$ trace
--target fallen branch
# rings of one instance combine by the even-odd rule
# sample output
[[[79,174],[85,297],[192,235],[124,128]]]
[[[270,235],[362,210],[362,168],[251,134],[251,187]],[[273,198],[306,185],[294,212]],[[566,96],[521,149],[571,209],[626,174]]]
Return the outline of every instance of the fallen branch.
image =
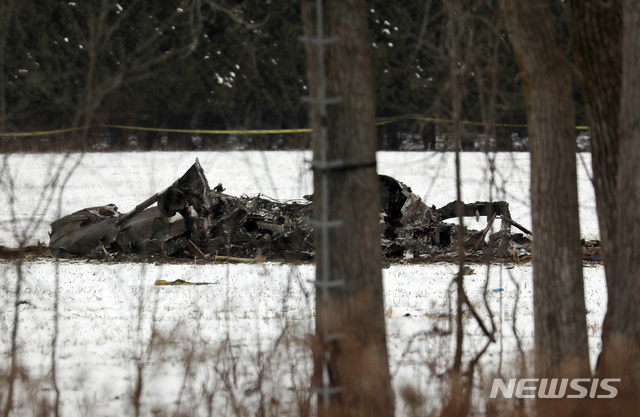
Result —
[[[154,284],[158,286],[163,285],[185,285],[189,286],[202,285],[209,285],[214,284],[216,283],[208,282],[191,282],[185,281],[181,279],[179,279],[172,281],[160,280],[156,280]]]

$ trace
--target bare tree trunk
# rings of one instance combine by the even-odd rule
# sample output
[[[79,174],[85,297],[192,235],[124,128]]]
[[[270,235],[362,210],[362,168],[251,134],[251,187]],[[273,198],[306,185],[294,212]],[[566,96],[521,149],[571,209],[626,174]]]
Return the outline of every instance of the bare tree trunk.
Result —
[[[640,76],[640,10],[637,2],[626,0],[623,6],[622,77],[620,114],[620,133],[617,186],[617,217],[619,232],[615,234],[613,261],[615,265],[615,275],[610,276],[607,269],[608,294],[609,298],[602,334],[602,350],[599,360],[599,376],[606,378],[621,378],[618,395],[614,401],[606,404],[609,412],[618,415],[628,415],[637,414],[637,408],[640,404],[638,393],[640,389],[640,293],[640,238],[640,161]]]
[[[571,0],[573,36],[576,64],[585,99],[589,119],[593,177],[601,242],[607,281],[616,280],[613,243],[615,238],[617,220],[616,215],[616,188],[618,168],[619,134],[619,119],[622,67],[622,5],[620,0],[605,1],[595,0]],[[609,298],[609,305],[616,301]]]
[[[463,321],[464,311],[464,266],[465,258],[464,235],[463,204],[461,186],[461,164],[460,160],[461,142],[460,116],[463,96],[460,90],[460,83],[459,64],[460,60],[458,48],[458,26],[462,24],[461,17],[461,5],[459,1],[449,1],[448,7],[449,23],[450,60],[452,107],[452,123],[455,151],[456,183],[456,210],[458,214],[459,226],[457,230],[458,248],[458,271],[456,279],[456,347],[453,365],[451,370],[450,393],[448,401],[443,408],[441,415],[453,417],[468,415],[470,403],[465,393],[470,393],[469,385],[465,386],[462,371],[462,364],[464,333],[464,325]]]
[[[541,378],[590,376],[582,268],[577,190],[576,155],[577,149],[574,125],[574,109],[570,69],[556,35],[548,2],[535,0],[502,0],[508,27],[521,70],[527,103],[531,149],[531,183],[532,223],[535,240],[533,247],[534,285],[535,359],[536,375]],[[538,401],[539,411],[556,415],[559,411],[551,400]],[[564,412],[576,412],[565,408]]]
[[[329,178],[328,196],[329,200],[328,219],[342,221],[340,226],[331,229],[326,242],[317,227],[314,237],[316,250],[317,282],[328,272],[331,281],[343,281],[344,285],[329,289],[327,298],[319,287],[316,298],[316,324],[317,342],[314,352],[315,367],[314,384],[317,388],[327,385],[341,390],[331,396],[328,409],[324,407],[323,396],[319,393],[318,409],[321,416],[393,416],[394,408],[388,364],[383,299],[379,221],[379,186],[376,171],[376,157],[377,143],[375,127],[373,81],[365,4],[364,0],[325,0],[324,25],[327,37],[339,36],[339,42],[326,46],[326,97],[342,97],[341,102],[327,106],[327,117],[312,116],[312,121],[316,121],[313,134],[314,162],[319,163],[321,155],[320,128],[326,127],[328,134],[327,160],[342,161],[342,166],[326,171]],[[322,214],[319,202],[325,197],[321,184],[322,173],[317,163],[314,178],[314,218],[320,219]],[[302,5],[306,33],[315,35],[314,23],[308,20],[311,14],[308,5]],[[313,96],[317,96],[318,72],[310,67],[309,73]],[[323,261],[328,256],[330,260],[327,272]],[[329,250],[326,254],[322,247],[327,242]],[[316,47],[310,46],[308,52],[316,53]],[[313,64],[314,59],[308,58],[309,65]]]

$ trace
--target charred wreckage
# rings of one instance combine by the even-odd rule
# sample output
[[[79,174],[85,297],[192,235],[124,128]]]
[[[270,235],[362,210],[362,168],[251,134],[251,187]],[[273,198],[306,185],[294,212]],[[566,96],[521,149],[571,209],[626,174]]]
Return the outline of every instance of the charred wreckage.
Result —
[[[51,225],[49,249],[56,256],[100,258],[164,257],[214,259],[256,259],[295,261],[310,261],[314,258],[313,229],[309,222],[312,211],[311,196],[304,201],[277,201],[261,196],[245,196],[237,197],[225,194],[221,184],[211,189],[201,166],[197,160],[186,173],[171,186],[143,202],[130,212],[122,215],[114,204],[84,209],[56,220]],[[530,255],[531,232],[511,219],[508,204],[504,202],[480,202],[458,205],[455,201],[437,209],[426,204],[404,184],[389,176],[379,175],[381,212],[380,221],[383,254],[386,259],[449,260],[457,256],[457,225],[444,221],[458,216],[458,207],[462,208],[462,215],[473,217],[486,216],[488,220],[486,229],[479,231],[465,229],[463,234],[467,257],[522,258]],[[499,231],[486,238],[496,217],[502,219]],[[518,228],[523,233],[511,233],[511,226]]]

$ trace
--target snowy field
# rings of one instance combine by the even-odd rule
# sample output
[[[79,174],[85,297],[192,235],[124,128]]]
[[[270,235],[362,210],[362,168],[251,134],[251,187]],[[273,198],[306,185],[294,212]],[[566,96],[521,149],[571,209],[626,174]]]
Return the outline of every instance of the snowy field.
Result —
[[[52,348],[55,344],[56,376],[63,415],[134,415],[135,397],[140,397],[140,415],[253,415],[263,412],[270,415],[303,415],[307,411],[312,364],[306,339],[313,331],[314,311],[313,266],[270,263],[255,265],[154,265],[36,260],[24,262],[20,269],[13,263],[0,264],[0,373],[8,371],[15,307],[18,303],[17,349],[20,362],[31,378],[19,383],[20,414],[36,407],[30,392],[52,399],[54,388],[50,379]],[[10,155],[2,160],[0,220],[0,245],[47,242],[50,221],[85,207],[115,203],[123,213],[174,182],[198,157],[212,187],[221,182],[229,195],[262,194],[279,199],[299,199],[312,192],[312,176],[305,161],[312,154],[301,152],[183,152],[175,153],[128,153],[69,155]],[[450,324],[449,303],[455,303],[455,293],[450,285],[457,268],[453,265],[394,265],[383,271],[389,354],[394,386],[398,391],[398,416],[409,412],[400,394],[407,384],[427,396],[424,412],[441,405],[443,382],[438,376],[453,362],[454,336],[445,333]],[[474,266],[475,274],[466,277],[465,289],[488,327],[496,327],[497,341],[487,350],[475,375],[486,380],[500,368],[504,373],[515,372],[519,340],[526,355],[531,348],[533,333],[531,265]],[[463,201],[508,200],[513,218],[530,228],[528,153],[496,154],[467,153],[462,155]],[[378,153],[379,172],[405,182],[430,205],[441,206],[455,199],[455,173],[452,153]],[[602,321],[606,307],[606,293],[602,266],[584,268],[592,366],[597,356]],[[582,236],[589,239],[598,237],[593,191],[585,166],[591,166],[588,153],[578,160]],[[487,343],[478,326],[466,316],[465,359],[469,360]],[[155,279],[205,281],[212,285],[192,287],[153,286]],[[59,301],[57,339],[54,339],[56,287]],[[485,225],[472,218],[469,227],[480,229]],[[20,273],[22,288],[16,300],[16,284]],[[480,409],[486,395],[475,393]],[[140,396],[134,394],[142,381]]]

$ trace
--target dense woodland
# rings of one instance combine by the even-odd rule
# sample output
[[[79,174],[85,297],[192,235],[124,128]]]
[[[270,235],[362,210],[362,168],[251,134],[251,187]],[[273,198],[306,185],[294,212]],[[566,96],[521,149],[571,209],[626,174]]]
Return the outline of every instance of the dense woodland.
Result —
[[[75,2],[52,0],[7,0],[2,3],[0,50],[0,131],[5,132],[29,132],[103,124],[172,129],[296,129],[308,127],[308,106],[300,99],[308,93],[304,46],[299,38],[303,34],[299,2],[277,0],[184,0],[180,1],[98,0]],[[493,137],[492,146],[511,150],[513,133],[526,138],[526,128],[499,124],[526,125],[526,115],[518,68],[506,31],[497,0],[472,0],[457,18],[462,30],[454,36],[450,30],[451,19],[442,0],[409,0],[398,2],[371,0],[367,2],[374,71],[379,149],[436,149],[436,136],[446,139],[450,124],[415,118],[451,119],[451,79],[454,71],[461,80],[461,119],[477,123],[464,125],[463,149],[480,149],[478,138]],[[85,150],[135,148],[143,149],[214,148],[309,148],[310,134],[241,135],[237,136],[135,131],[117,128],[93,128],[88,132],[18,139],[4,137],[3,151],[16,149],[36,151],[62,147],[79,147]],[[452,65],[451,55],[454,45],[461,59]],[[577,123],[585,125],[584,112],[579,105]],[[565,22],[565,9],[553,11]],[[566,43],[570,45],[568,28],[562,28]]]

